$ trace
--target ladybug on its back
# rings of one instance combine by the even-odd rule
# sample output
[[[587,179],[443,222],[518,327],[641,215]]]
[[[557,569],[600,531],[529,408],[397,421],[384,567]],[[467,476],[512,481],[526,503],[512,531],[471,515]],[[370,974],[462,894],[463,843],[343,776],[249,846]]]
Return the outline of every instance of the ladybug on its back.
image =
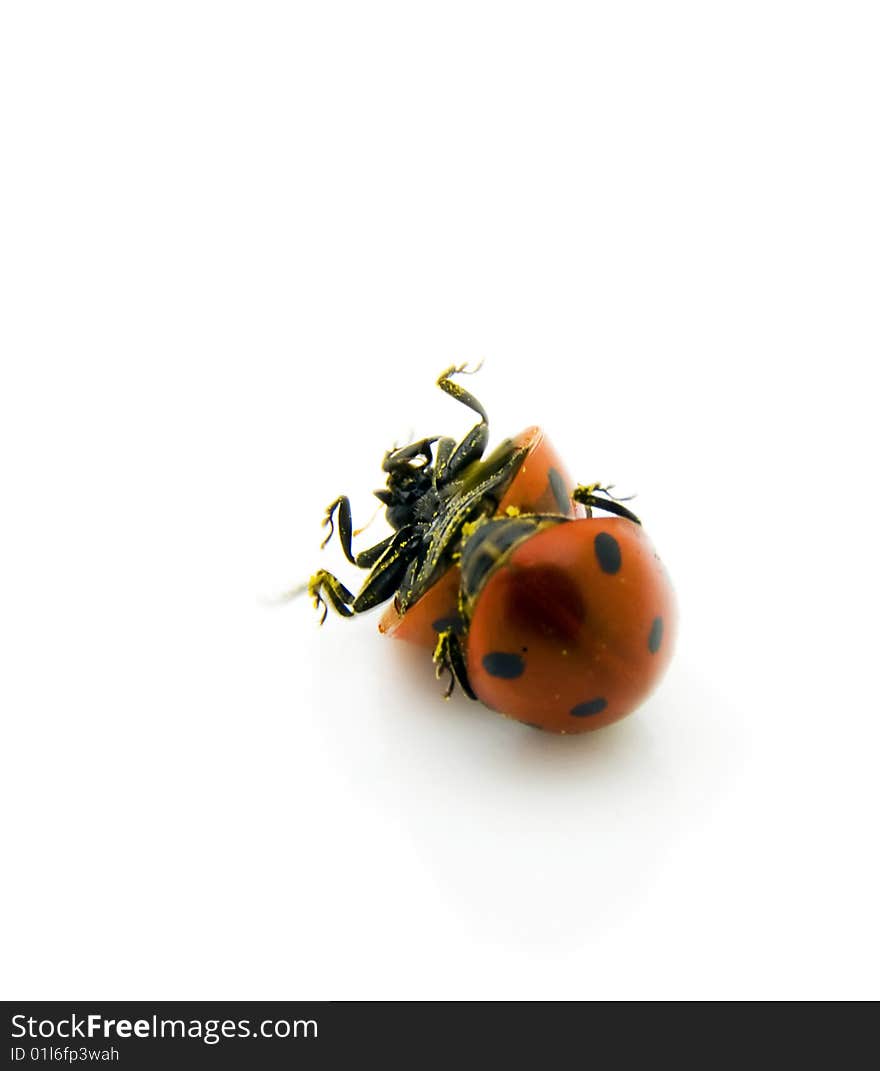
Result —
[[[559,733],[576,733],[604,726],[626,715],[643,701],[664,673],[672,653],[676,620],[674,596],[665,571],[636,517],[599,484],[571,487],[560,462],[538,428],[505,441],[484,460],[489,421],[481,404],[452,380],[465,366],[446,370],[437,381],[442,390],[479,414],[481,420],[461,442],[435,436],[385,454],[386,487],[377,493],[394,533],[370,549],[353,555],[351,510],[346,496],[339,496],[325,512],[329,541],[337,517],[341,545],[349,562],[370,571],[357,596],[328,571],[318,570],[306,587],[325,620],[328,606],[348,617],[393,599],[379,629],[432,648],[438,675],[449,672],[448,696],[456,683],[472,699],[531,726]],[[593,517],[596,508],[613,516]]]

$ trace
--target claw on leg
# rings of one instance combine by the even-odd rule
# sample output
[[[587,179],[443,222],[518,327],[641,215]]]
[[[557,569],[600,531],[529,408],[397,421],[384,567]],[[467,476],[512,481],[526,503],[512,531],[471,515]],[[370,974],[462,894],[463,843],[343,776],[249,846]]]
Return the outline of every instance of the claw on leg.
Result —
[[[488,416],[484,407],[476,398],[451,378],[460,374],[472,374],[479,370],[481,363],[475,369],[468,369],[466,364],[449,366],[438,378],[437,385],[452,398],[479,415],[480,421],[458,445],[450,446],[448,441],[441,440],[434,475],[434,486],[437,487],[454,477],[471,463],[482,458],[488,441]]]
[[[336,511],[342,502],[344,496],[339,496],[326,508],[324,516],[321,523],[323,527],[329,527],[329,531],[320,545],[322,550],[328,544],[334,534],[335,528],[334,519]]]
[[[350,605],[354,600],[354,595],[332,574],[325,570],[320,570],[311,577],[307,585],[307,591],[313,602],[314,609],[321,613],[318,625],[323,625],[327,618],[330,605],[340,615],[344,617],[350,617],[354,615]]]
[[[479,370],[479,364],[476,369],[469,370],[466,364],[458,366],[451,366],[438,377],[437,385],[446,393],[475,412],[479,414],[483,422],[488,422],[488,417],[481,403],[471,394],[458,384],[453,381],[452,377],[461,374],[473,374]]]
[[[474,368],[468,368],[468,361],[458,365],[450,365],[438,378],[438,385],[455,375],[462,375],[460,374],[473,375],[480,371],[484,361],[481,359]]]
[[[468,680],[465,662],[458,634],[454,629],[448,628],[439,633],[433,656],[436,677],[439,681],[445,671],[449,673],[449,681],[443,697],[449,699],[457,683],[463,691],[471,700],[477,699]]]
[[[448,649],[448,640],[450,633],[446,630],[439,634],[433,655],[433,660],[435,667],[435,678],[440,680],[444,672],[449,672],[449,679],[447,687],[444,693],[444,698],[448,699],[451,695],[454,687],[454,675],[451,668]]]

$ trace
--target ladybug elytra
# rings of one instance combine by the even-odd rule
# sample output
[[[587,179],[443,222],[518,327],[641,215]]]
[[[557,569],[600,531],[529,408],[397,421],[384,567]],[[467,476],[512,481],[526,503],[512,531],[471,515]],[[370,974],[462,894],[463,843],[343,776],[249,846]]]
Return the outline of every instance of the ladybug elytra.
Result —
[[[446,437],[426,438],[386,452],[382,465],[387,485],[377,493],[393,533],[367,550],[354,554],[351,510],[348,496],[340,496],[327,508],[323,524],[329,528],[324,547],[336,529],[346,559],[369,573],[357,595],[326,569],[316,572],[305,587],[325,622],[329,606],[346,618],[391,601],[379,625],[381,632],[431,648],[438,676],[449,673],[448,697],[457,683],[469,698],[529,725],[558,733],[576,733],[604,726],[635,710],[658,682],[671,659],[676,623],[675,599],[668,578],[637,517],[599,484],[573,486],[558,457],[539,428],[530,428],[484,457],[488,440],[488,417],[482,405],[453,379],[467,368],[452,366],[436,382],[443,391],[478,414],[480,420],[460,442]],[[594,509],[612,516],[593,516]]]

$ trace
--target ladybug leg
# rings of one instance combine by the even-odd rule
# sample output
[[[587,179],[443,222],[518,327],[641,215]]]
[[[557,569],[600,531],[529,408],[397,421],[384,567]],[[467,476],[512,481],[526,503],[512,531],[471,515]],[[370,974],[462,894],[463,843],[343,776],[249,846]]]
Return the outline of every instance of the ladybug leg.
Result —
[[[457,683],[468,698],[473,700],[477,698],[472,689],[468,679],[466,665],[459,637],[455,630],[450,628],[439,633],[433,657],[438,680],[444,672],[449,672],[449,682],[445,692],[445,699],[450,697]]]
[[[358,594],[350,604],[353,613],[362,613],[377,606],[386,601],[394,595],[417,552],[421,543],[421,534],[415,526],[399,529],[389,540],[384,541],[385,547],[373,565],[371,571]],[[364,553],[369,555],[377,551],[381,544]]]
[[[394,536],[390,536],[374,546],[355,555],[352,550],[352,540],[353,536],[351,508],[349,498],[343,494],[327,507],[321,526],[329,527],[329,532],[321,544],[322,549],[328,544],[334,532],[334,515],[337,519],[340,544],[348,561],[360,568],[371,568],[381,557],[392,543]]]
[[[453,480],[471,463],[480,459],[484,453],[489,439],[489,429],[487,423],[480,423],[471,430],[452,451],[447,461],[443,465],[435,464],[434,473],[435,486],[443,486]]]
[[[384,472],[389,473],[412,464],[413,460],[422,457],[425,465],[430,465],[432,461],[432,446],[437,441],[437,437],[429,437],[415,442],[407,446],[393,449],[387,452],[383,460],[382,468]]]
[[[355,559],[351,551],[352,529],[352,519],[350,501],[347,496],[343,495],[333,501],[326,509],[321,525],[329,529],[326,536],[320,545],[322,549],[329,543],[335,531],[334,520],[338,509],[339,538],[346,557],[351,563],[355,564]]]
[[[399,531],[383,543],[362,553],[369,555],[377,553],[380,546],[385,546],[359,592],[356,596],[336,577],[326,570],[320,570],[311,577],[306,587],[316,609],[321,611],[321,625],[326,620],[330,605],[340,616],[348,617],[370,610],[388,599],[393,595],[417,550],[421,540],[413,526]]]
[[[444,437],[439,439],[436,445],[436,452],[433,475],[433,484],[436,491],[439,482],[442,485],[446,471],[448,470],[449,462],[456,448],[456,443],[454,439],[449,437]]]
[[[621,517],[640,525],[640,519],[610,494],[610,489],[597,483],[589,485],[579,485],[571,494],[572,500],[584,506],[590,517],[593,507]]]
[[[307,587],[307,591],[312,600],[315,609],[321,611],[319,624],[323,625],[326,620],[330,605],[339,614],[344,617],[351,617],[354,611],[350,607],[355,597],[334,575],[325,570],[320,570],[310,578]]]
[[[442,457],[438,447],[438,457],[434,467],[434,486],[441,486],[453,479],[470,463],[481,458],[485,450],[489,438],[488,415],[480,402],[471,394],[454,381],[452,377],[459,374],[471,374],[479,370],[479,365],[469,373],[466,365],[451,366],[442,373],[437,381],[437,385],[446,393],[478,414],[482,418],[455,447],[447,445],[449,440],[440,440],[443,445]]]
[[[359,568],[366,569],[371,569],[390,547],[395,537],[391,535],[377,544],[358,553],[355,557],[354,561]]]

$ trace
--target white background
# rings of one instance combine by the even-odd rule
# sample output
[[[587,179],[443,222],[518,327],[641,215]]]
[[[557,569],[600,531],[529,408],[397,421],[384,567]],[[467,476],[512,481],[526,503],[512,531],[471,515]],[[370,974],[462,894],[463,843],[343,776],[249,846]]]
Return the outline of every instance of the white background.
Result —
[[[880,228],[878,14],[874,3],[438,4],[4,4],[0,27],[2,343],[2,644],[3,994],[7,998],[342,998],[877,997],[878,630],[876,381]],[[352,493],[356,523],[368,518],[383,450],[413,434],[464,433],[470,416],[432,386],[448,363],[486,359],[470,386],[488,406],[496,438],[542,423],[579,480],[608,479],[630,492],[676,582],[683,616],[678,655],[659,693],[624,724],[579,739],[541,736],[464,701],[442,702],[424,655],[379,637],[374,617],[317,628],[307,600],[270,610],[259,601],[305,578],[322,561],[356,581],[337,549],[318,553],[322,507],[343,490]]]

